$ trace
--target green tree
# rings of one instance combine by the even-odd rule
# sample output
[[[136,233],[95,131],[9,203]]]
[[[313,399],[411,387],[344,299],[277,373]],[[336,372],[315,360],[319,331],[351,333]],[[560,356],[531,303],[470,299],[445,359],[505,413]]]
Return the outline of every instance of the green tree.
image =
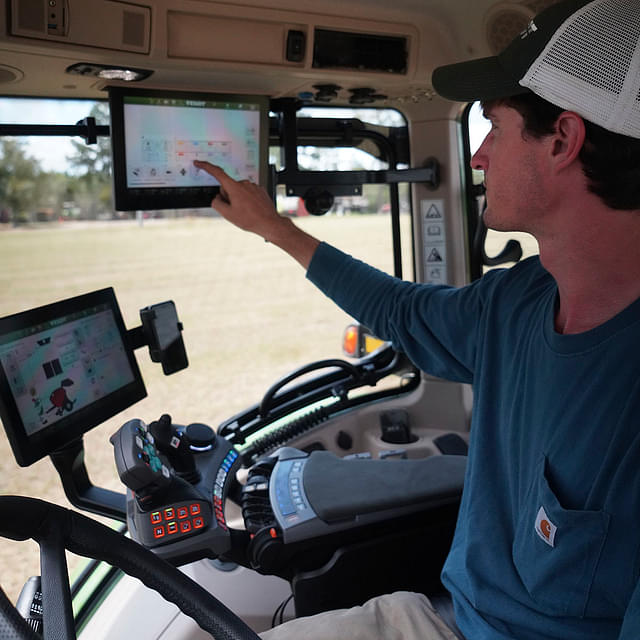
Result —
[[[16,220],[28,221],[33,210],[37,205],[39,193],[38,184],[41,173],[37,160],[30,157],[24,149],[24,143],[11,138],[0,138],[0,211],[5,211]]]

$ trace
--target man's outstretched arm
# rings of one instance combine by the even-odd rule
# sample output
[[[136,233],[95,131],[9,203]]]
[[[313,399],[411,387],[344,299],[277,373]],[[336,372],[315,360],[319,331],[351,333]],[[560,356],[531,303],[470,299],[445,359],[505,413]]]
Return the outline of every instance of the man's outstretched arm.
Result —
[[[210,205],[226,219],[241,229],[255,233],[285,251],[307,269],[319,243],[317,239],[295,226],[291,220],[278,214],[270,197],[264,189],[248,181],[236,181],[226,174],[221,168],[204,161],[194,161],[195,166],[213,176],[221,185],[220,191]]]

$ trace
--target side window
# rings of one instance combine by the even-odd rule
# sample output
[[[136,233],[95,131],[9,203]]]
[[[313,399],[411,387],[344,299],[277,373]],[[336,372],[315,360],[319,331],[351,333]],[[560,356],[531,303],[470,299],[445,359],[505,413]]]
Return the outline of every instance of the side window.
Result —
[[[500,232],[488,228],[484,244],[484,254],[490,258],[494,258],[500,254],[511,239],[518,242],[522,249],[522,259],[539,254],[538,245],[536,239],[528,233],[516,232]],[[473,156],[490,130],[490,122],[483,116],[480,102],[475,102],[468,111],[468,117],[466,123],[468,129],[469,157]],[[473,169],[472,174],[472,181],[474,186],[481,185],[484,178],[483,172]],[[497,265],[482,264],[482,273],[497,267],[507,267],[513,265],[513,260]],[[475,201],[477,207],[478,215],[484,206],[484,196],[478,195]]]
[[[283,185],[277,187],[277,208],[280,213],[295,218],[297,224],[312,233],[315,228],[322,228],[318,232],[323,239],[344,251],[358,257],[366,256],[370,264],[389,273],[394,274],[393,252],[391,228],[391,202],[389,185],[379,184],[364,184],[360,193],[354,194],[336,195],[328,212],[320,217],[310,214],[303,198],[287,194]],[[354,146],[336,146],[305,144],[298,147],[298,166],[301,171],[373,171],[391,169],[388,160],[380,157],[383,153],[374,142],[354,142]],[[406,127],[406,121],[398,111],[390,109],[362,109],[307,107],[299,110],[298,119],[330,119],[339,120],[354,119],[379,127],[382,135]],[[402,250],[402,274],[405,279],[413,279],[413,247],[411,217],[410,193],[409,184],[400,184],[398,188],[400,211],[400,242]],[[283,162],[283,152],[279,147],[270,147],[270,163],[281,169]]]
[[[12,228],[25,228],[37,223],[106,219],[114,217],[111,202],[111,156],[109,138],[99,137],[97,144],[87,146],[81,138],[50,136],[0,137],[0,222]],[[106,102],[83,100],[5,99],[0,99],[0,110],[3,124],[71,125],[88,116],[93,116],[98,124],[109,124],[109,114]]]

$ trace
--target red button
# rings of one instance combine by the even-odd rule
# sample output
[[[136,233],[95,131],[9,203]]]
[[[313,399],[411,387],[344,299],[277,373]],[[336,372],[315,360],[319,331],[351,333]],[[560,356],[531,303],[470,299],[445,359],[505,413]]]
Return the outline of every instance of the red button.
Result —
[[[165,508],[164,510],[164,514],[165,520],[173,520],[175,517],[175,512],[174,508]]]
[[[179,519],[183,519],[188,517],[188,509],[185,505],[184,507],[178,507],[177,511],[178,517]]]
[[[152,512],[150,515],[150,520],[152,524],[156,524],[162,521],[162,517],[161,512]]]
[[[163,526],[159,526],[155,527],[153,532],[154,538],[158,539],[159,538],[164,537],[165,533],[165,530]]]
[[[178,526],[176,522],[172,521],[167,524],[167,530],[168,534],[174,534],[178,531]]]
[[[201,513],[200,505],[196,503],[190,505],[190,514],[193,515],[197,515]]]
[[[204,526],[204,522],[202,517],[198,517],[193,520],[193,524],[194,528],[198,529],[203,527]]]
[[[180,522],[180,529],[181,533],[185,533],[191,531],[191,522],[189,521],[184,521]]]

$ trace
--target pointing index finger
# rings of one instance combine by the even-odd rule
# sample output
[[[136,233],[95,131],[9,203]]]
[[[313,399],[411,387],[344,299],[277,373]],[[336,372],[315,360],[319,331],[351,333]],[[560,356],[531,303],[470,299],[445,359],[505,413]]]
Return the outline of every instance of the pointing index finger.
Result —
[[[221,168],[206,161],[194,160],[194,165],[213,176],[226,191],[231,185],[235,185],[236,181],[232,178]]]

